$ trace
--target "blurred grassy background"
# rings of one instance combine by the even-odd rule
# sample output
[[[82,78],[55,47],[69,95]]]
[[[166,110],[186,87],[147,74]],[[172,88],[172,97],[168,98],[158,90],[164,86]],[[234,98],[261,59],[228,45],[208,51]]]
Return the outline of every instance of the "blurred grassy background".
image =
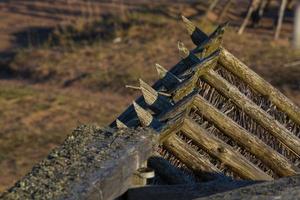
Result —
[[[0,193],[29,171],[33,165],[47,155],[49,150],[60,144],[69,133],[78,125],[84,123],[92,123],[105,126],[118,116],[138,94],[124,87],[125,84],[136,84],[139,77],[150,83],[157,79],[154,64],[158,63],[167,68],[171,67],[180,59],[177,50],[177,41],[182,40],[189,48],[193,47],[188,35],[179,19],[181,13],[190,18],[207,32],[212,31],[216,25],[215,21],[222,8],[222,4],[212,13],[205,17],[202,16],[207,6],[206,1],[140,1],[136,0],[126,1],[119,0],[107,1],[58,0],[54,1],[40,0],[14,0],[0,3],[0,133]],[[299,105],[300,101],[300,66],[284,67],[284,64],[299,60],[300,53],[290,48],[291,26],[291,21],[288,17],[283,27],[282,40],[274,42],[272,35],[272,28],[268,27],[268,18],[261,28],[248,30],[241,37],[236,34],[236,24],[240,24],[243,14],[247,8],[247,0],[240,1],[234,4],[228,14],[223,20],[230,20],[232,26],[227,30],[224,40],[224,46],[248,65],[278,88]]]

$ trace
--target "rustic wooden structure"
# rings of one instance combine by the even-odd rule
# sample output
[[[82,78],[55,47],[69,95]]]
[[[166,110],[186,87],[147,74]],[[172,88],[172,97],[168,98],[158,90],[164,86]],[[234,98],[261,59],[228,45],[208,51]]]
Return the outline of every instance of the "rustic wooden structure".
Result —
[[[189,170],[201,177],[207,173],[216,175],[223,173],[228,176],[254,180],[270,180],[286,176],[292,176],[299,173],[300,143],[300,109],[282,94],[221,46],[222,38],[226,24],[219,26],[211,35],[207,36],[187,19],[183,17],[184,22],[191,37],[196,46],[194,50],[187,50],[182,43],[177,44],[179,49],[182,60],[169,71],[157,64],[157,69],[160,79],[152,87],[140,80],[140,86],[135,88],[141,90],[143,95],[119,117],[118,121],[122,122],[122,126],[133,127],[144,126],[154,128],[160,135],[161,153],[163,157],[167,154],[175,159],[178,166]],[[119,126],[113,122],[112,127]]]
[[[117,197],[121,199],[139,199],[145,190],[150,196],[182,198],[191,197],[200,197],[248,185],[258,181],[266,181],[299,174],[300,146],[300,109],[287,98],[225,49],[222,45],[222,38],[227,24],[220,25],[212,34],[207,35],[186,18],[181,17],[196,47],[192,50],[188,50],[181,41],[177,44],[182,60],[169,71],[157,63],[156,68],[160,79],[152,86],[140,79],[139,86],[126,86],[141,91],[142,95],[135,101],[105,130],[82,127],[66,140],[65,144],[53,152],[29,174],[2,196],[7,199],[28,199],[32,198],[55,199],[113,199]],[[146,178],[153,178],[152,185],[168,184],[176,186],[157,186],[145,187],[140,190],[135,187],[146,185]],[[183,189],[189,192],[185,195],[176,195],[176,191]],[[150,158],[148,164],[151,169],[145,168],[147,159],[153,155],[157,156]],[[235,179],[247,179],[236,183]],[[153,150],[154,145],[158,145],[155,152]],[[125,196],[119,196],[128,191]]]

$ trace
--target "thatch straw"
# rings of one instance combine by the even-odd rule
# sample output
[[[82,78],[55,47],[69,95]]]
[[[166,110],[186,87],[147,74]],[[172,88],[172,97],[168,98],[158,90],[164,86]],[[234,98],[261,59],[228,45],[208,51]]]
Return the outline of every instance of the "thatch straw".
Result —
[[[183,163],[178,159],[170,152],[163,147],[164,146],[159,146],[157,150],[157,151],[164,159],[168,160],[171,164],[179,169],[185,174],[195,180],[201,182],[201,179],[195,175],[193,171],[191,170]]]
[[[300,138],[300,125],[297,124],[292,120],[283,112],[276,107],[272,102],[267,99],[267,97],[261,95],[248,86],[240,79],[225,69],[221,66],[219,66],[217,70],[218,73],[225,79],[230,83],[234,85],[245,95],[264,110],[272,116],[294,134]]]

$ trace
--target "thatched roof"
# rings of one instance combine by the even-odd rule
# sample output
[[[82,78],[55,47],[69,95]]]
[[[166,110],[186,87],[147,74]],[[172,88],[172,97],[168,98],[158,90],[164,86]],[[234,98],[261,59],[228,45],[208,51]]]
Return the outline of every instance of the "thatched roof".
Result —
[[[179,41],[178,47],[182,60],[169,71],[157,64],[158,74],[160,78],[152,87],[140,79],[140,86],[135,88],[141,90],[142,94],[125,112],[118,117],[118,123],[112,123],[111,127],[117,127],[122,122],[122,127],[126,126],[131,128],[141,126],[151,127],[159,133],[161,146],[160,155],[169,160],[176,166],[201,179],[207,179],[206,174],[221,174],[239,179],[262,180],[270,180],[299,173],[300,139],[300,109],[281,93],[222,47],[222,38],[227,24],[220,25],[212,34],[207,35],[183,16],[183,21],[193,42],[196,46],[193,50],[189,50]]]

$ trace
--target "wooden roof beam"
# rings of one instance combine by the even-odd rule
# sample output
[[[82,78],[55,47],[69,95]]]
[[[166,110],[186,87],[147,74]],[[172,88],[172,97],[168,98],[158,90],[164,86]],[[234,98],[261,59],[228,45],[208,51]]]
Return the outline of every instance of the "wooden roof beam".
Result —
[[[233,148],[211,134],[207,133],[207,131],[200,126],[195,122],[188,118],[183,121],[184,123],[182,129],[185,135],[192,139],[195,143],[206,151],[210,155],[217,158],[227,166],[233,171],[238,174],[241,178],[253,180],[272,180],[273,178],[264,172],[259,168],[252,163],[239,153],[234,150]]]
[[[254,155],[280,176],[288,176],[295,175],[296,171],[294,170],[294,166],[282,155],[273,149],[263,142],[258,138],[248,132],[242,127],[235,122],[230,118],[223,113],[218,110],[212,105],[205,100],[202,96],[199,95],[195,97],[193,104],[201,113],[206,119],[214,123],[214,125],[220,129],[225,135],[229,136]]]
[[[185,142],[179,138],[180,137],[175,134],[166,139],[163,143],[164,147],[173,154],[182,162],[189,168],[198,175],[199,175],[204,178],[209,180],[214,179],[221,176],[221,171],[212,164],[208,159],[203,156],[202,156],[194,149]]]
[[[269,100],[277,106],[280,110],[285,112],[294,122],[300,125],[300,108],[297,106],[278,90],[249,68],[242,62],[225,49],[221,48],[220,57],[219,61],[223,67],[241,79],[246,83],[252,88],[263,95],[269,98]],[[298,153],[300,148],[299,146],[298,146]]]
[[[268,131],[275,137],[281,141],[285,146],[293,152],[299,157],[300,153],[300,139],[288,130],[274,118],[264,111],[252,101],[248,99],[245,95],[240,92],[239,89],[232,85],[223,78],[216,72],[211,70],[204,74],[203,75],[203,79],[216,89],[226,97],[230,99],[240,108],[254,120]]]

